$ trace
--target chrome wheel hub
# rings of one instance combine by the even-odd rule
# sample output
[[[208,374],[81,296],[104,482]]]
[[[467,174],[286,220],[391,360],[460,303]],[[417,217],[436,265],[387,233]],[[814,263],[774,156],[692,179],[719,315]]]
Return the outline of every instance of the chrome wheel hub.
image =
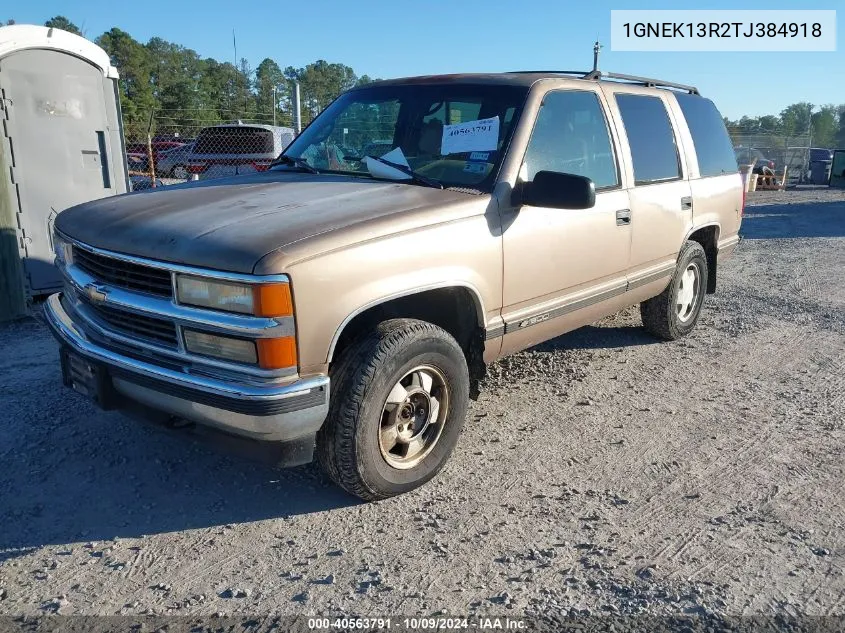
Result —
[[[379,433],[379,448],[383,458],[390,466],[400,469],[412,468],[431,452],[441,436],[448,412],[449,390],[444,375],[438,369],[427,365],[414,368],[397,382],[388,395],[383,409]]]

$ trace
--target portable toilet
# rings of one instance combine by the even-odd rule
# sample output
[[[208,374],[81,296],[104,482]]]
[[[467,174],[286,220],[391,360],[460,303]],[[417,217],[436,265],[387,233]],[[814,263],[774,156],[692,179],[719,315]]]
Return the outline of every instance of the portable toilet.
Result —
[[[118,90],[118,75],[104,50],[85,38],[58,29],[29,25],[0,26],[0,219],[0,322],[25,313],[27,298],[61,289],[62,279],[52,262],[52,227],[54,216],[69,207],[86,201],[127,192],[128,182]]]

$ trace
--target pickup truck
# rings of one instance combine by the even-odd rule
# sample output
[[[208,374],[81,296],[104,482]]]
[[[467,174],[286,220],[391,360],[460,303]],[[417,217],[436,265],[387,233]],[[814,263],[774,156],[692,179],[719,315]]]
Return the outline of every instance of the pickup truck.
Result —
[[[192,182],[93,201],[62,211],[55,220],[55,253],[66,287],[45,303],[46,319],[59,341],[64,383],[109,409],[136,405],[183,424],[260,442],[273,442],[290,466],[317,459],[331,480],[362,499],[375,500],[413,490],[441,471],[458,441],[470,399],[476,397],[488,363],[639,303],[644,328],[665,341],[688,335],[696,326],[706,294],[715,292],[719,266],[738,244],[744,194],[733,150],[718,109],[692,86],[606,73],[518,72],[435,76],[375,82],[343,93],[290,144],[267,170],[244,176]],[[364,148],[386,138],[391,144],[370,155]]]

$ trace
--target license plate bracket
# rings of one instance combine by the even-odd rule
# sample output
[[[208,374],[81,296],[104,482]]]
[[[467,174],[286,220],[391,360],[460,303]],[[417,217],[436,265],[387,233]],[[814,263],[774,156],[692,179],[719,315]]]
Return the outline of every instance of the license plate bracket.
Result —
[[[100,407],[107,410],[115,408],[114,389],[107,371],[103,365],[90,361],[86,358],[68,349],[61,349],[61,359],[62,375],[64,384],[94,402]]]

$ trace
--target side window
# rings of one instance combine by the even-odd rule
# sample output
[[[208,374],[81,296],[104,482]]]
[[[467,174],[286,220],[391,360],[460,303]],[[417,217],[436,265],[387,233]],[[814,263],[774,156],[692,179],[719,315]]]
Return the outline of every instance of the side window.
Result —
[[[524,163],[528,181],[532,180],[538,171],[554,171],[588,177],[595,183],[596,189],[617,186],[619,182],[612,145],[602,108],[596,93],[584,91],[554,91],[547,94],[538,115],[526,153]]]
[[[675,96],[689,127],[698,161],[700,174],[702,177],[719,175],[737,172],[737,159],[730,139],[721,116],[713,102],[698,95],[680,93]]]
[[[628,139],[632,156],[635,184],[644,184],[681,178],[681,172],[678,152],[672,127],[665,107],[660,97],[616,93],[616,98]]]

